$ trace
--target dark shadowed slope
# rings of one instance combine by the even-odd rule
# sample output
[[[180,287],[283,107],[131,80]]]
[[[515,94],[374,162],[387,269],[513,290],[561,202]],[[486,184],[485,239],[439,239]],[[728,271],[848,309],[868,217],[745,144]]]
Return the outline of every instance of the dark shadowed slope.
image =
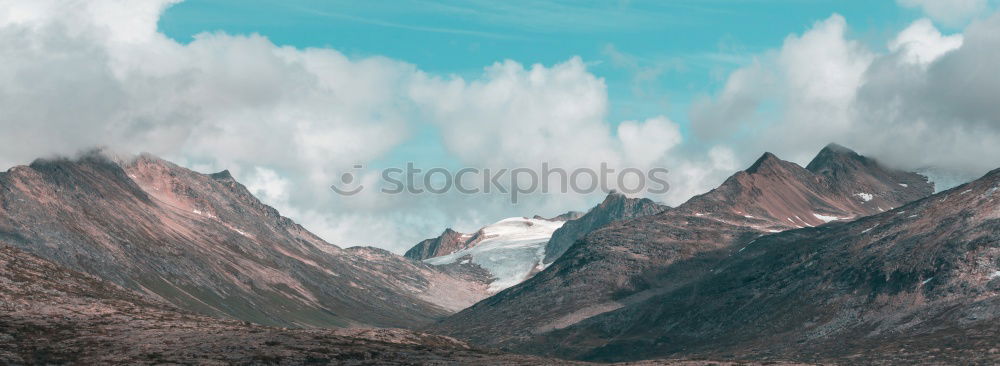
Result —
[[[604,360],[642,359],[649,357],[709,357],[843,362],[855,364],[1000,364],[1000,169],[978,180],[891,211],[849,222],[791,231],[760,237],[740,248],[726,248],[725,257],[697,279],[649,299],[531,340],[531,351],[562,356]]]
[[[669,207],[655,203],[651,200],[642,198],[629,198],[619,192],[611,192],[603,202],[593,208],[581,217],[567,221],[564,225],[554,232],[546,247],[544,263],[549,264],[566,252],[575,242],[591,232],[615,222],[645,216],[656,214],[663,211]]]
[[[759,236],[772,232],[820,225],[829,220],[848,219],[875,214],[929,195],[934,189],[922,176],[893,170],[834,146],[828,146],[818,156],[845,155],[845,159],[827,159],[826,168],[838,172],[836,179],[779,159],[771,154],[765,154],[751,167],[734,175],[713,191],[693,198],[681,206],[653,215],[614,223],[590,234],[577,243],[545,270],[526,282],[495,295],[432,326],[432,330],[483,344],[506,347],[518,347],[550,332],[568,327],[594,316],[622,308],[675,289],[699,278],[716,262],[725,258],[728,248],[737,248]],[[894,177],[888,181],[870,177]],[[676,261],[685,261],[684,265],[672,266]],[[858,159],[865,163],[853,164]]]
[[[485,296],[485,284],[453,277],[430,267],[383,251],[347,250],[328,244],[256,199],[226,172],[209,175],[197,173],[148,155],[116,162],[95,152],[75,160],[41,160],[0,173],[0,240],[75,270],[85,272],[168,302],[182,308],[208,315],[230,317],[268,325],[295,326],[379,326],[414,327],[456,311]]]

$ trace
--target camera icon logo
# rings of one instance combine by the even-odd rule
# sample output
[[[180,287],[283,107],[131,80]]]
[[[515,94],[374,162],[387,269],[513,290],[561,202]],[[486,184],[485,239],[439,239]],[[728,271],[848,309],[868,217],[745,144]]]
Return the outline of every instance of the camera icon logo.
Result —
[[[341,183],[331,185],[330,188],[334,191],[341,195],[348,196],[354,195],[362,191],[364,187],[359,182],[356,186],[354,181],[358,180],[354,173],[361,170],[365,167],[360,164],[355,164],[352,170],[344,173],[341,176]]]

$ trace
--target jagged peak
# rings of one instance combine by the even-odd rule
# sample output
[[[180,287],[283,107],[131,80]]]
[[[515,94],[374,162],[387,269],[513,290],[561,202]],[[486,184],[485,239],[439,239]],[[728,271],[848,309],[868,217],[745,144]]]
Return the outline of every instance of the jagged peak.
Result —
[[[842,145],[832,142],[824,147],[821,152],[827,151],[825,152],[836,153],[857,154],[855,151]]]
[[[228,169],[215,173],[209,174],[210,177],[217,180],[234,180],[234,177],[233,177]]]
[[[73,156],[56,156],[45,158],[41,158],[35,159],[28,167],[35,168],[53,165],[64,164],[91,163],[118,165],[114,155],[106,148],[98,147],[81,151]]]
[[[582,216],[584,213],[576,211],[568,211],[568,212],[546,219],[550,221],[567,221],[576,219]]]
[[[467,235],[464,233],[456,231],[449,227],[444,230],[440,236],[441,237],[454,236],[456,236]]]
[[[830,143],[821,150],[809,163],[806,167],[807,170],[816,173],[833,165],[839,165],[846,161],[853,161],[862,163],[868,165],[874,163],[874,160],[861,155],[851,149],[835,143]]]
[[[745,170],[746,172],[751,174],[759,172],[768,168],[776,168],[781,167],[788,163],[782,160],[772,153],[768,152],[764,152],[762,156],[755,161],[750,167]]]
[[[604,200],[603,200],[602,204],[607,204],[628,199],[626,195],[616,190],[612,189],[608,193]]]

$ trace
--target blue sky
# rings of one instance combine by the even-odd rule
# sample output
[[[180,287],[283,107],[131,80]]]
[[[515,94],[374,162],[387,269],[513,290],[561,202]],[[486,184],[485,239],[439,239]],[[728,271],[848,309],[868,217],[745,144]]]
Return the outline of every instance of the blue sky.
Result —
[[[302,0],[264,1],[215,0],[187,0],[168,9],[159,20],[160,31],[181,42],[189,42],[197,33],[221,31],[231,34],[262,34],[278,45],[333,48],[352,57],[383,56],[417,65],[419,69],[436,74],[475,77],[488,65],[508,59],[527,65],[539,63],[549,66],[579,55],[587,64],[590,72],[604,79],[608,87],[610,122],[637,119],[664,114],[680,125],[685,138],[689,138],[688,111],[693,97],[716,92],[730,72],[751,62],[754,55],[780,46],[787,35],[804,32],[816,22],[838,12],[850,22],[850,37],[879,49],[907,24],[922,16],[918,10],[902,8],[892,1],[795,0],[681,1],[333,1]],[[434,128],[428,125],[414,132],[411,140],[395,149],[385,165],[415,158],[429,164],[451,165]]]

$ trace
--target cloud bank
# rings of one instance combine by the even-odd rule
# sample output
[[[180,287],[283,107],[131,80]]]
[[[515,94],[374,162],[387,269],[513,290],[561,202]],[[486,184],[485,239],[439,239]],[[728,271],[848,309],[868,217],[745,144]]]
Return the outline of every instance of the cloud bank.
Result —
[[[715,95],[702,97],[690,110],[694,130],[706,141],[729,141],[737,151],[756,151],[761,145],[799,162],[807,161],[816,146],[829,141],[837,141],[897,166],[969,179],[1000,166],[1000,110],[994,100],[1000,89],[1000,79],[994,70],[1000,61],[1000,14],[973,22],[962,34],[944,35],[927,19],[917,20],[888,42],[884,49],[871,49],[847,37],[847,21],[839,15],[833,15],[802,34],[788,36],[781,48],[758,56],[753,64],[739,69],[730,74],[723,89]],[[946,186],[957,182],[941,181]]]

